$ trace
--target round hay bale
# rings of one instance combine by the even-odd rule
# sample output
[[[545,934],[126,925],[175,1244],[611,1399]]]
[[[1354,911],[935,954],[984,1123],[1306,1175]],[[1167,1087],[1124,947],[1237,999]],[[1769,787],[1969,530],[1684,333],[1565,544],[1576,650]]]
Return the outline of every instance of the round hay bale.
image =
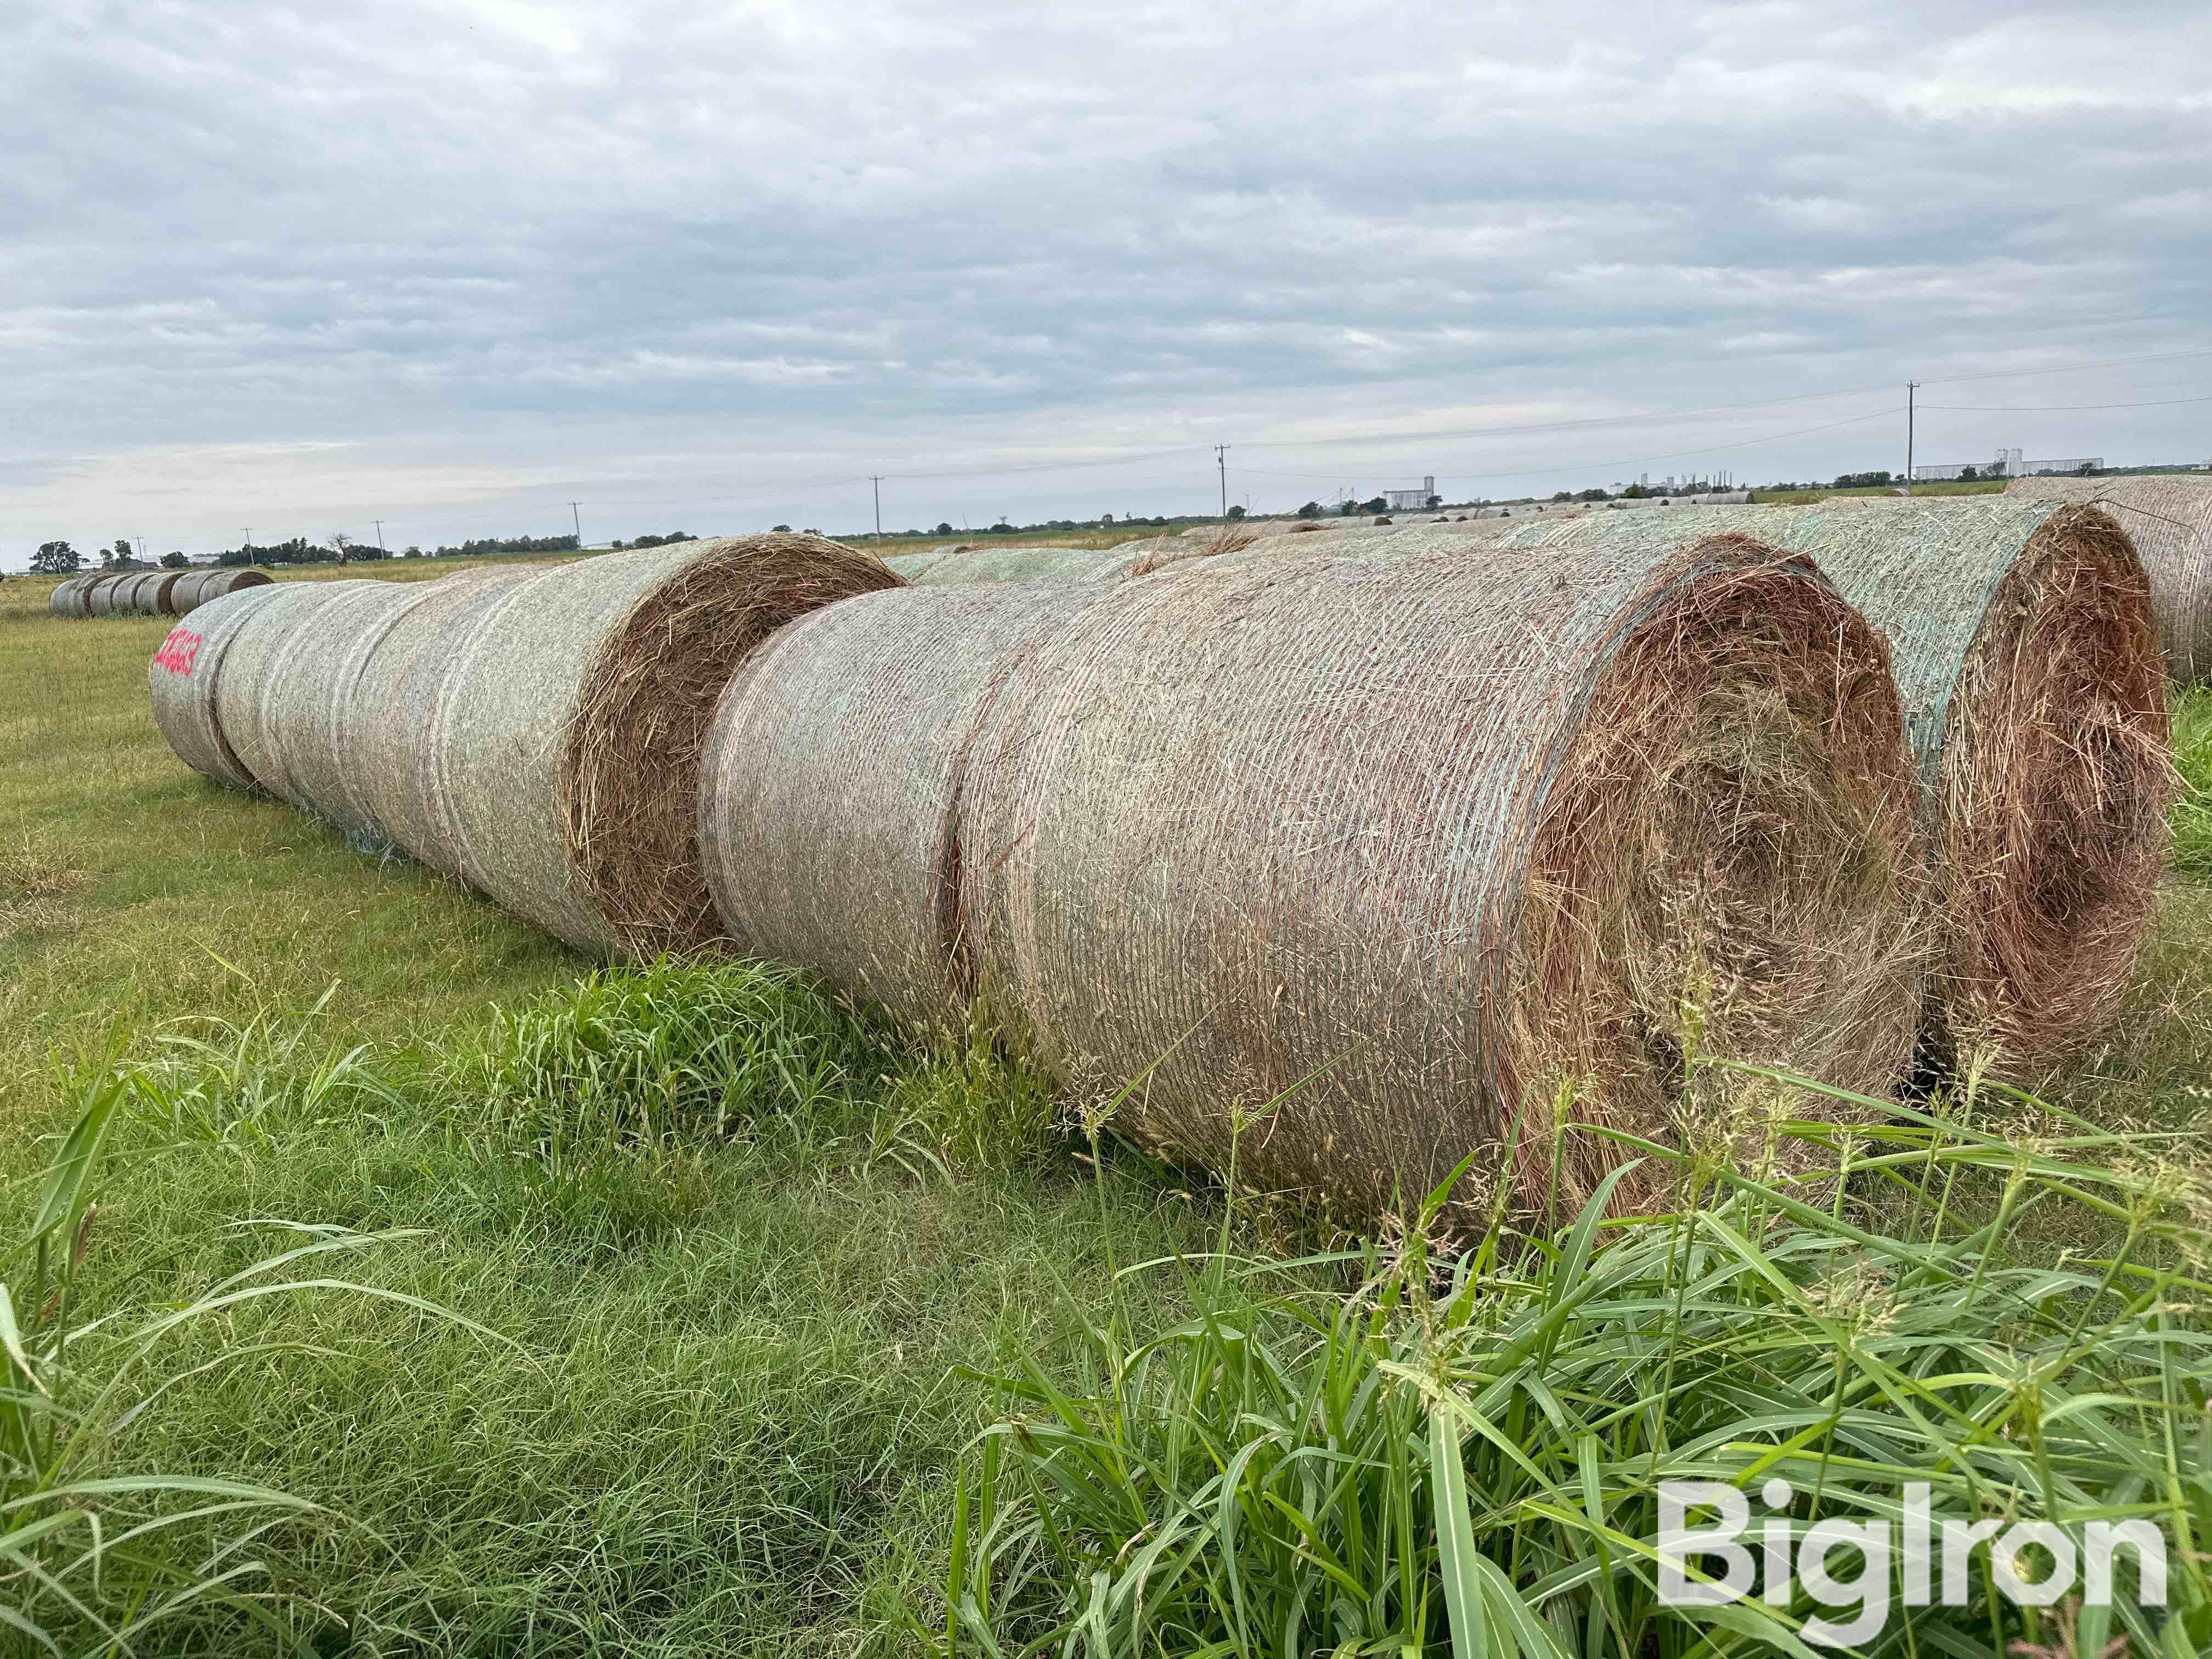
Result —
[[[1014,653],[1080,610],[1091,591],[1079,584],[1042,583],[887,589],[826,607],[783,629],[740,668],[720,700],[705,744],[699,794],[700,846],[708,885],[731,941],[746,952],[796,961],[917,1026],[957,1025],[966,1016],[971,987],[955,963],[962,874],[953,828],[963,769],[977,719]]]
[[[2130,536],[2148,580],[2168,672],[2172,678],[2186,684],[2212,679],[2212,479],[2172,475],[2103,478],[2020,477],[2007,483],[2006,495],[2099,505],[2112,514]]]
[[[155,571],[126,577],[118,585],[112,607],[112,614],[153,616],[161,614],[155,599],[167,573]]]
[[[435,788],[434,732],[449,678],[465,642],[507,589],[539,574],[540,566],[483,568],[417,584],[383,584],[406,601],[404,609],[365,622],[356,643],[362,653],[358,670],[340,675],[331,691],[343,711],[334,714],[328,766],[344,775],[342,786],[324,790],[337,820],[362,838],[403,848],[420,862],[458,880],[465,878],[461,856]],[[301,769],[313,774],[316,763],[308,759]]]
[[[2112,1017],[2152,918],[2172,777],[2161,664],[2148,585],[2125,533],[2101,511],[2042,501],[1988,496],[1863,508],[1702,508],[1654,524],[1593,520],[1556,527],[1549,538],[1571,547],[1621,546],[1623,538],[1723,521],[1811,558],[1887,641],[1922,781],[1923,817],[1934,849],[1943,951],[1927,1025],[1936,1058],[1984,1055],[2006,1073],[2032,1079],[2086,1043]]]
[[[100,574],[88,585],[84,591],[88,613],[97,617],[116,614],[116,600],[126,576],[119,574]]]
[[[170,590],[173,614],[182,615],[202,604],[254,586],[270,585],[273,580],[266,571],[251,568],[222,568],[188,573],[188,580]]]
[[[920,584],[938,586],[985,582],[1023,582],[1074,579],[1091,574],[1113,561],[1119,550],[1059,546],[1023,546],[982,544],[960,548],[930,563],[910,579]]]
[[[178,757],[202,774],[235,788],[253,789],[257,781],[237,757],[228,738],[217,696],[220,672],[230,646],[256,611],[276,595],[276,588],[250,590],[173,627],[149,664],[149,678],[153,714],[158,728]]]
[[[177,570],[169,570],[159,574],[150,590],[150,599],[153,608],[152,615],[177,615],[173,599],[175,588],[187,573]]]
[[[1135,1082],[1119,1122],[1152,1146],[1364,1215],[1409,1212],[1462,1159],[1478,1153],[1462,1200],[1479,1210],[1499,1178],[1520,1203],[1575,1202],[1620,1156],[1602,1136],[1570,1136],[1554,1176],[1554,1101],[1576,1087],[1575,1119],[1662,1136],[1721,1109],[1722,1073],[1683,1073],[1683,1006],[1692,1004],[1701,1049],[1773,1062],[1881,1094],[1908,1066],[1923,974],[1912,770],[1881,643],[1808,565],[1725,535],[1657,557],[1542,552],[1480,562],[1448,554],[1250,562],[1189,579],[856,600],[775,644],[724,703],[702,808],[715,879],[748,948],[790,957],[912,1014],[968,997],[1085,1094]]]
[[[362,598],[362,590],[388,590],[390,584],[358,580],[276,584],[272,600],[257,608],[232,641],[224,658],[215,696],[222,728],[238,763],[261,789],[316,816],[323,816],[319,803],[301,789],[292,771],[291,753],[298,745],[298,728],[312,717],[324,662],[301,654],[303,641],[321,649],[328,641],[314,634],[312,624],[324,612]]]
[[[50,614],[56,617],[82,617],[89,614],[86,603],[86,590],[89,584],[100,579],[95,574],[80,574],[63,579],[50,593],[49,603]]]
[[[781,533],[614,553],[547,571],[500,591],[460,640],[441,682],[424,765],[465,880],[584,949],[647,957],[710,942],[720,932],[700,864],[696,817],[700,749],[716,702],[738,665],[778,628],[830,601],[900,583],[874,556],[813,535]]]

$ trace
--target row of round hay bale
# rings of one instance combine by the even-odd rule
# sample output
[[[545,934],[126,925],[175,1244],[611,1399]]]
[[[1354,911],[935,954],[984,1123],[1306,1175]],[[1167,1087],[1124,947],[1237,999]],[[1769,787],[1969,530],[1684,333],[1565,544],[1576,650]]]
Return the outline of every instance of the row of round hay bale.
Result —
[[[210,599],[271,582],[267,573],[256,569],[186,571],[159,570],[140,573],[86,573],[66,579],[54,588],[48,603],[52,615],[76,617],[115,615],[182,615]]]
[[[2106,509],[2128,531],[2144,568],[2158,619],[2169,675],[2184,684],[2212,679],[2212,477],[2150,475],[2108,478],[2023,477],[2006,485],[2007,495],[2094,504]]]
[[[89,615],[88,590],[92,585],[108,579],[97,573],[81,573],[64,579],[52,590],[49,599],[50,614],[58,617],[80,617]]]
[[[351,582],[284,585],[267,596],[230,595],[174,630],[152,669],[156,719],[181,757],[209,775],[274,793],[362,838],[397,845],[582,948],[646,957],[708,941],[719,933],[699,866],[695,823],[699,742],[715,702],[742,659],[783,623],[836,599],[898,582],[877,559],[817,537],[788,534],[633,550],[560,567],[477,571],[424,585]]]
[[[898,574],[917,584],[939,586],[984,582],[1021,582],[1074,579],[1087,575],[1110,562],[1116,550],[1054,545],[1010,545],[976,543],[939,556],[902,556]]]
[[[1827,507],[1699,508],[1656,520],[1594,518],[1508,537],[1509,550],[1531,541],[1592,551],[1663,546],[1686,526],[1723,523],[1810,557],[1887,641],[1922,780],[1924,821],[1932,840],[1944,951],[1929,1024],[1936,1053],[1946,1057],[1990,1056],[2012,1074],[2032,1078],[2079,1047],[2111,1018],[2152,917],[2172,773],[2157,631],[2143,570],[2122,527],[2099,509],[2028,500],[1982,497],[1926,504],[1893,503],[1879,513]]]
[[[1151,581],[885,592],[833,606],[775,640],[732,682],[710,736],[699,810],[708,874],[736,939],[923,1019],[974,998],[1079,1091],[1133,1085],[1121,1124],[1158,1148],[1364,1214],[1403,1213],[1471,1153],[1470,1205],[1503,1180],[1520,1202],[1575,1201],[1625,1154],[1602,1134],[1577,1136],[1553,1158],[1560,1091],[1578,1088],[1572,1118],[1670,1139],[1713,1109],[1718,1074],[1684,1077],[1685,1006],[1701,1049],[1769,1061],[1881,1094],[1908,1065],[1923,977],[1913,772],[1882,642],[1809,566],[1735,536],[1696,533],[1669,550],[1538,550],[1486,562],[1444,554],[1193,564]]]
[[[187,572],[168,592],[172,614],[183,615],[211,600],[272,583],[269,572],[253,568],[224,568]]]

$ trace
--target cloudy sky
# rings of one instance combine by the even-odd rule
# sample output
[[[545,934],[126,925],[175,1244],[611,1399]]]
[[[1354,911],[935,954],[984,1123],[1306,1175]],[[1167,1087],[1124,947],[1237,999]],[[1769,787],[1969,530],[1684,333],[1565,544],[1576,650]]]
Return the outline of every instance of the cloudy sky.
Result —
[[[155,552],[343,531],[394,544],[568,529],[573,500],[591,540],[656,529],[868,528],[876,472],[887,526],[1212,509],[1223,443],[1231,496],[1268,510],[1437,477],[1450,497],[1501,496],[1717,467],[1757,481],[1903,463],[1903,381],[1923,380],[1919,459],[1980,460],[2000,445],[2128,461],[2212,458],[2212,11],[2200,5],[953,5],[384,0],[374,8],[182,0],[21,0],[0,25],[0,562],[17,568],[39,540],[145,537]]]

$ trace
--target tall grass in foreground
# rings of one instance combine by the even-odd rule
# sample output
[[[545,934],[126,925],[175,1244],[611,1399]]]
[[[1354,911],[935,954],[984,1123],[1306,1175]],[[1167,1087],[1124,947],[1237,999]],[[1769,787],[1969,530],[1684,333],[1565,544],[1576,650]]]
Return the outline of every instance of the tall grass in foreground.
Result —
[[[339,1523],[320,1506],[265,1486],[204,1475],[154,1473],[133,1466],[127,1437],[134,1426],[214,1374],[299,1353],[331,1354],[306,1342],[224,1340],[232,1316],[246,1304],[318,1291],[343,1291],[491,1334],[416,1296],[325,1276],[320,1260],[421,1236],[404,1230],[371,1234],[274,1221],[253,1224],[290,1235],[287,1248],[224,1278],[194,1297],[138,1313],[118,1305],[100,1312],[82,1279],[97,1244],[98,1191],[109,1128],[143,1090],[137,1074],[108,1069],[79,1085],[86,1103],[40,1184],[27,1227],[0,1261],[0,1630],[50,1653],[130,1653],[160,1624],[216,1606],[258,1630],[275,1651],[295,1644],[264,1583],[269,1565],[258,1552],[286,1522]],[[169,1351],[214,1327],[214,1357],[177,1362]]]
[[[2171,812],[2176,866],[2182,872],[2202,878],[2212,878],[2212,687],[2192,687],[2178,693],[2172,706],[2172,726],[2174,761],[2184,787]]]
[[[1606,1192],[1568,1224],[1517,1234],[1501,1222],[1455,1263],[1433,1261],[1420,1247],[1358,1255],[1356,1290],[1316,1291],[1299,1264],[1238,1259],[1224,1248],[1202,1267],[1154,1261],[1123,1267],[1119,1282],[1183,1273],[1199,1315],[1148,1333],[1117,1311],[1091,1328],[1077,1382],[1032,1364],[993,1380],[1019,1412],[981,1437],[963,1472],[941,1648],[945,1654],[1543,1656],[1543,1659],[1807,1653],[1806,1620],[1832,1614],[1786,1576],[1774,1596],[1706,1608],[1662,1605],[1656,1551],[1662,1480],[1721,1481],[1751,1494],[1754,1547],[1765,1482],[1787,1480],[1790,1539],[1828,1519],[1896,1521],[1911,1482],[1929,1484],[1936,1517],[2051,1521],[2078,1547],[2091,1520],[2149,1519],[2169,1545],[2169,1611],[2144,1605],[2124,1554],[2115,1607],[2019,1607],[1997,1593],[1998,1573],[2039,1567],[1976,1552],[1965,1605],[1900,1611],[1861,1650],[1879,1655],[2193,1655],[2212,1644],[2212,1414],[2208,1414],[2212,1207],[2203,1170],[2014,1098],[1970,1096],[1955,1116],[1884,1113],[1887,1127],[1850,1131],[1793,1121],[1782,1132],[1825,1146],[1832,1175],[1822,1183],[1752,1179],[1718,1159],[1635,1148],[1677,1166],[1679,1206],[1668,1214],[1607,1221]],[[2118,1241],[2108,1253],[2026,1266],[2007,1247],[2033,1213],[2085,1209]],[[1995,1181],[2001,1197],[1988,1220],[1964,1218],[1960,1184]],[[1992,1103],[2020,1120],[2002,1131],[1974,1124]],[[1827,1563],[1847,1580],[1850,1551]]]

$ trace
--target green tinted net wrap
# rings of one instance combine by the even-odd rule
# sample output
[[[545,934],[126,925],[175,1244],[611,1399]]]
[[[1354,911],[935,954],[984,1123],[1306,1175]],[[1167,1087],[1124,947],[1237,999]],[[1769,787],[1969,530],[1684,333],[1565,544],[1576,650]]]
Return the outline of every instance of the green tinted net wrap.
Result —
[[[883,1005],[916,1027],[937,1027],[965,1020],[969,989],[956,949],[962,875],[952,826],[974,727],[1011,661],[1044,632],[1065,624],[1086,600],[1085,593],[1060,584],[903,588],[862,595],[821,610],[781,632],[741,669],[723,696],[708,740],[700,795],[701,844],[709,884],[729,936],[738,949],[803,963],[849,992]]]

